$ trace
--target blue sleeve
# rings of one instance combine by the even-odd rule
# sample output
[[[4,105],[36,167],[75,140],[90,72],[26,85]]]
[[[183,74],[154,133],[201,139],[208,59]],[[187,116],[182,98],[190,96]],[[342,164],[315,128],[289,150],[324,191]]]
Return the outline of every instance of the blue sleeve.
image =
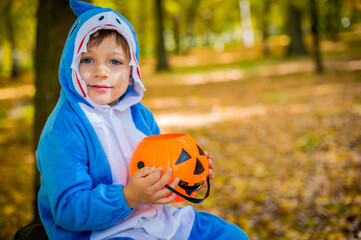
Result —
[[[39,208],[43,205],[50,209],[52,217],[57,225],[65,229],[73,231],[85,231],[101,229],[108,227],[128,217],[133,212],[126,203],[123,193],[123,186],[110,184],[99,184],[93,187],[93,182],[89,172],[89,158],[87,148],[87,139],[83,137],[80,130],[71,126],[67,126],[63,124],[61,129],[53,128],[49,130],[42,136],[37,153],[38,168],[41,174],[41,192],[46,192],[41,196],[39,195],[39,201],[43,201],[48,203],[39,204]]]
[[[161,133],[158,125],[151,111],[149,109],[148,121],[149,121],[151,126],[152,132],[153,135],[158,134],[160,134]]]
[[[140,103],[139,103],[131,107],[131,111],[133,120],[137,129],[144,133],[146,136],[160,134],[160,130],[152,113],[149,109],[142,104]]]

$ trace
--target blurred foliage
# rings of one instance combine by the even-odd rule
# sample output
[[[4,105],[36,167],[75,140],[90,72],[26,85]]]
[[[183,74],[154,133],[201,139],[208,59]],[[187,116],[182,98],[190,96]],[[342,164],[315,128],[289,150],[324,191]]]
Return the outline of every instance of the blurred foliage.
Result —
[[[311,74],[313,64],[303,59],[273,62],[265,60],[255,60],[254,65],[256,69],[240,67],[240,64],[227,65],[228,69],[214,67],[184,74],[180,76],[184,81],[179,80],[174,74],[164,75],[146,79],[149,90],[143,100],[154,112],[164,132],[187,132],[196,138],[206,150],[211,152],[216,163],[216,177],[211,184],[212,188],[210,197],[200,205],[192,205],[198,210],[212,212],[242,227],[252,239],[361,239],[361,93],[361,67],[353,68],[353,61],[360,63],[360,53],[350,49],[341,52],[340,47],[355,41],[361,45],[360,34],[353,33],[353,40],[341,41],[337,47],[331,43],[339,55],[326,60],[327,73],[320,75]],[[245,70],[242,77],[229,80],[229,75],[240,69]],[[219,76],[216,80],[208,81],[213,74]],[[199,79],[192,84],[192,78]],[[332,42],[324,42],[325,47]]]
[[[361,80],[361,39],[361,27],[351,32],[342,34],[339,42],[324,41],[326,73],[314,76],[312,61],[304,58],[296,58],[287,61],[257,58],[224,63],[223,58],[234,52],[235,48],[230,49],[207,62],[210,67],[202,65],[204,56],[215,55],[213,48],[204,49],[188,57],[196,63],[187,68],[187,58],[172,56],[171,61],[178,64],[173,73],[153,74],[145,72],[142,77],[148,89],[143,101],[154,113],[163,132],[187,132],[196,138],[205,149],[211,153],[216,164],[216,178],[211,182],[211,196],[200,205],[193,205],[197,210],[210,212],[242,227],[252,239],[361,239]],[[12,239],[14,232],[31,221],[32,215],[34,160],[32,141],[33,108],[31,98],[34,93],[32,86],[33,75],[22,75],[22,79],[12,82],[8,79],[0,79],[7,83],[0,90],[0,172],[2,179],[0,186],[0,239]]]
[[[12,64],[11,57],[12,54],[16,54],[21,64],[21,68],[28,70],[33,67],[33,58],[36,36],[36,18],[37,0],[28,1],[28,0],[4,0],[0,2],[0,75],[9,76]],[[12,24],[14,39],[14,48],[17,53],[13,53],[10,48],[10,44],[11,39],[9,39],[10,35],[9,31],[9,23]],[[8,2],[12,2],[10,11],[6,6]]]
[[[215,0],[202,1],[182,0],[163,0],[165,7],[165,30],[164,34],[168,51],[173,52],[180,50],[179,53],[187,54],[191,48],[211,45],[219,51],[223,51],[228,44],[243,44],[239,0],[229,0],[225,1]],[[33,66],[33,58],[36,36],[36,12],[38,1],[34,0],[28,1],[24,0],[2,0],[0,4],[0,48],[0,75],[9,76],[12,67],[9,33],[9,21],[13,25],[15,50],[23,70],[30,70]],[[154,27],[155,21],[153,1],[145,0],[122,1],[118,0],[90,0],[90,2],[103,7],[112,7],[128,18],[132,23],[138,35],[142,56],[153,56],[155,47]],[[262,21],[266,17],[270,38],[287,34],[285,27],[287,20],[287,6],[290,1],[303,11],[303,29],[305,33],[310,33],[310,17],[308,13],[308,1],[282,0],[271,1],[269,10],[265,14],[263,10],[266,1],[260,0],[250,0],[252,25],[255,36],[255,41],[262,41]],[[321,33],[330,35],[336,41],[338,33],[346,30],[355,23],[361,20],[359,16],[361,5],[358,0],[318,0],[320,19],[320,27]],[[7,12],[6,3],[11,1],[11,10]]]

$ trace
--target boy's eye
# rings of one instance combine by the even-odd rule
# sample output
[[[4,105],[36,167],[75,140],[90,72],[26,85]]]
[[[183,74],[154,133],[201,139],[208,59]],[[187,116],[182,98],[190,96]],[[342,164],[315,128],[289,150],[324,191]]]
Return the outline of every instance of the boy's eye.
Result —
[[[121,63],[121,62],[117,60],[111,60],[110,63],[116,65],[122,64]]]
[[[81,63],[88,63],[86,64],[91,63],[93,62],[92,59],[88,58],[85,58],[81,60]]]

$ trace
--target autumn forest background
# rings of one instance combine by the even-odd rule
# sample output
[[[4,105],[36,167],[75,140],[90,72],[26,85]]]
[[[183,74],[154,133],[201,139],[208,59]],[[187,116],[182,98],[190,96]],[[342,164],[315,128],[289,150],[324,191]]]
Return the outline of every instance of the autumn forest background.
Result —
[[[216,177],[213,181],[210,197],[199,205],[193,205],[196,209],[213,213],[243,228],[252,239],[361,239],[361,2],[357,0],[179,0],[93,0],[88,2],[105,7],[112,7],[128,18],[136,30],[140,47],[140,62],[143,80],[147,88],[143,103],[152,110],[163,132],[185,132],[195,137],[206,150],[212,153],[216,166]],[[35,205],[39,178],[35,165],[34,152],[43,126],[59,95],[60,88],[57,77],[60,55],[68,32],[75,18],[66,0],[0,0],[0,239],[13,239],[15,232],[38,217]]]

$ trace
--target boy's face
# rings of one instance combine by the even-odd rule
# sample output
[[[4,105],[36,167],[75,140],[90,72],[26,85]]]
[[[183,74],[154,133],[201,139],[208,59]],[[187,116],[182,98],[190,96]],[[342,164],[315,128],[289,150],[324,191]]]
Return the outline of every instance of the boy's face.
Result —
[[[104,39],[99,45],[95,44],[88,48],[87,52],[83,53],[79,66],[79,72],[82,78],[86,82],[89,97],[97,104],[101,104],[102,105],[107,104],[111,106],[115,105],[119,99],[125,92],[128,86],[132,84],[131,70],[131,66],[129,66],[129,59],[122,46],[116,42],[116,36],[113,34]]]

